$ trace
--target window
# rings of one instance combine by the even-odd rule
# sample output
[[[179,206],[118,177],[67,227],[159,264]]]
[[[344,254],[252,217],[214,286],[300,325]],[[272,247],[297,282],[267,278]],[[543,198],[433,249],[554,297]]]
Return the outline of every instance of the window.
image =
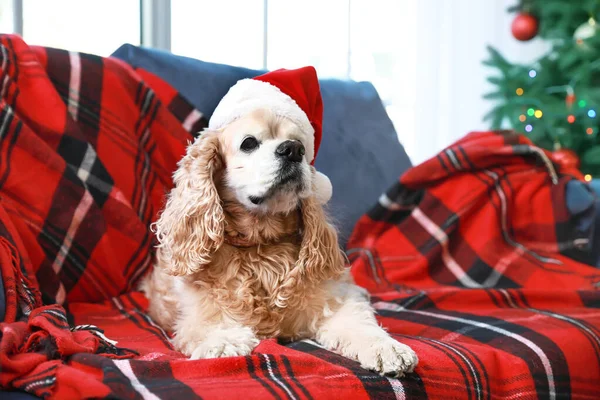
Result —
[[[14,25],[13,10],[13,0],[0,0],[0,32],[13,32],[15,29]]]
[[[124,43],[140,45],[140,1],[123,0],[82,1],[78,0],[22,0],[23,24],[23,38],[27,43],[97,54],[103,56],[108,56]],[[3,0],[3,3],[13,3],[9,1]],[[1,24],[4,17],[0,15]]]
[[[348,18],[349,0],[330,0],[326,1],[314,0],[293,1],[277,0],[268,1],[267,48],[267,69],[288,68],[296,68],[311,64],[318,70],[320,77],[346,77],[348,72],[348,43],[349,35]]]
[[[176,54],[183,55],[211,62],[222,63],[257,69],[263,68],[263,52],[264,0],[173,0],[171,4],[171,51]]]

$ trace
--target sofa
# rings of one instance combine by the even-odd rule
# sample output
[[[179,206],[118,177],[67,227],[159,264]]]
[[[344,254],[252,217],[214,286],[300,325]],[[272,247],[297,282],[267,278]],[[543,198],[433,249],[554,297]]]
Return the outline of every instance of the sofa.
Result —
[[[421,360],[415,372],[400,378],[381,377],[309,340],[287,343],[265,339],[250,356],[190,362],[171,347],[168,334],[144,313],[148,303],[135,284],[151,266],[153,240],[146,228],[155,217],[171,184],[170,175],[187,144],[205,125],[220,98],[235,81],[263,72],[209,63],[130,45],[121,46],[110,59],[80,54],[76,64],[65,50],[29,46],[16,36],[1,36],[5,82],[0,117],[10,127],[0,148],[0,176],[0,264],[4,286],[0,299],[1,330],[0,350],[2,398],[98,398],[403,398],[600,398],[600,307],[596,194],[575,170],[545,162],[545,156],[523,136],[513,132],[471,132],[423,164],[412,166],[372,84],[327,79],[320,82],[324,102],[323,141],[315,167],[330,177],[335,191],[327,209],[337,223],[355,281],[369,291],[380,322],[393,337],[413,347]],[[74,220],[84,228],[68,238]],[[79,88],[73,91],[73,71],[80,73]],[[74,218],[83,203],[88,209],[79,218]],[[37,179],[37,189],[21,183]]]

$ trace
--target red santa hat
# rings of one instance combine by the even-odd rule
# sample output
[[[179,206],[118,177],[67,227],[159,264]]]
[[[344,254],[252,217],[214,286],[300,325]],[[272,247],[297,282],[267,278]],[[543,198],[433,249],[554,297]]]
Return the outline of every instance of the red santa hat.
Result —
[[[319,84],[316,71],[313,67],[305,67],[294,70],[280,69],[250,79],[244,79],[237,82],[221,100],[211,117],[209,123],[209,129],[218,129],[223,127],[237,119],[258,109],[267,109],[276,114],[289,119],[299,127],[304,137],[302,141],[306,150],[305,155],[309,163],[313,166],[321,141],[323,108]],[[315,189],[315,196],[323,205],[331,198],[332,188],[330,180],[322,173],[315,171],[313,185]]]

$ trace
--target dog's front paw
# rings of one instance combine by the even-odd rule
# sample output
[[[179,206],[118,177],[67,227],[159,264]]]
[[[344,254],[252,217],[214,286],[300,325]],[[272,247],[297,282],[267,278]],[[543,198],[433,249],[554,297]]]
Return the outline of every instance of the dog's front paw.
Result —
[[[381,374],[392,377],[399,377],[403,376],[405,372],[413,372],[418,362],[418,358],[415,352],[408,346],[398,342],[390,337],[385,337],[374,340],[370,343],[358,349],[357,354],[357,358],[363,367],[380,373]]]
[[[259,340],[249,327],[238,327],[226,329],[217,329],[210,332],[203,340],[193,343],[188,343],[182,347],[182,352],[190,357],[191,360],[211,358],[230,357],[249,355],[255,347],[259,344]]]

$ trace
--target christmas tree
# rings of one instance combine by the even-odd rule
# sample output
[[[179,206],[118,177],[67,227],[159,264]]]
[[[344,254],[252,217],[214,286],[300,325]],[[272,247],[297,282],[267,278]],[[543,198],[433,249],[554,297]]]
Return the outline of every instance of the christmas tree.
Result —
[[[495,87],[494,91],[484,96],[497,102],[486,118],[495,130],[508,125],[516,131],[524,133],[538,146],[553,151],[553,158],[559,162],[572,162],[579,166],[587,180],[600,176],[600,123],[600,60],[600,0],[522,0],[519,4],[507,10],[516,14],[512,27],[512,34],[519,40],[529,40],[537,35],[550,43],[551,49],[539,59],[530,65],[512,64],[496,50],[490,47],[490,58],[483,63],[496,69],[496,73],[488,79]]]

